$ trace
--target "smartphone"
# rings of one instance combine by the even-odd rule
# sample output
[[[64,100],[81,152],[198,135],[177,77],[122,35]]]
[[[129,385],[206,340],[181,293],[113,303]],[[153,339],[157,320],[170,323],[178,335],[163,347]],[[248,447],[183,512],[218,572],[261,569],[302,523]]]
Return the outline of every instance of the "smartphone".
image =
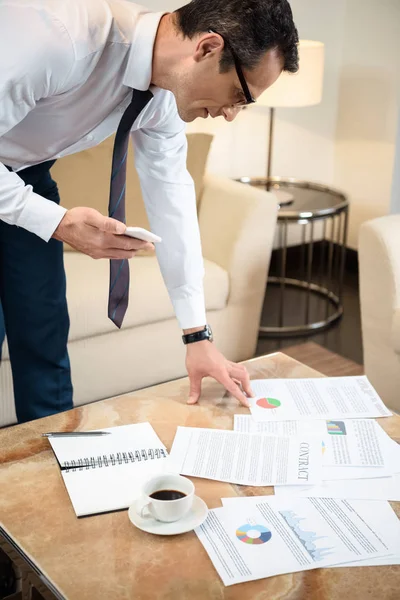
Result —
[[[144,241],[150,242],[152,243],[161,242],[162,238],[143,228],[139,227],[126,227],[125,235]]]

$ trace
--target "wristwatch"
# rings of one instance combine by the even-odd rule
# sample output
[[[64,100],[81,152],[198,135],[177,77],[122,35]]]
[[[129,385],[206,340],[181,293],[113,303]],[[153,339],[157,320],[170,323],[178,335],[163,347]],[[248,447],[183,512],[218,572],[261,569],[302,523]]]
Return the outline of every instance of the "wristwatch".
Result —
[[[213,334],[210,326],[206,325],[203,330],[198,331],[193,333],[182,335],[182,339],[184,344],[189,344],[201,341],[206,340],[213,342]]]

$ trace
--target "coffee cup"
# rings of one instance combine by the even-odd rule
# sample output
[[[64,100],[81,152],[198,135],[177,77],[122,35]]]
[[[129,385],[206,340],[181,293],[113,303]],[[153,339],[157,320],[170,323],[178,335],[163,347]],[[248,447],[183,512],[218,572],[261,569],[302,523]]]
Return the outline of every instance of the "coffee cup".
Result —
[[[152,478],[144,484],[142,495],[136,502],[135,506],[137,512],[141,517],[146,519],[151,518],[164,522],[172,522],[177,521],[185,516],[191,509],[193,502],[195,488],[192,482],[188,479],[182,476],[173,474],[161,474]]]

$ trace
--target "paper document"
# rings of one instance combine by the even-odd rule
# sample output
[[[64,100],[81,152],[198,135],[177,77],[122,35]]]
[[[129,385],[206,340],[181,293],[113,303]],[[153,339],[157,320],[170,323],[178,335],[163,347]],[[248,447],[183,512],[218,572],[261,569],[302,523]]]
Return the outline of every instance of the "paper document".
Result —
[[[393,472],[391,467],[374,468],[372,472],[370,467],[347,467],[323,466],[322,471],[322,481],[329,481],[354,480],[386,477],[392,476]]]
[[[398,554],[400,550],[400,522],[387,502],[344,501],[329,499],[294,499],[288,500],[271,497],[259,497],[224,500],[224,507],[211,510],[205,523],[195,530],[225,586],[280,574],[289,573],[360,560]]]
[[[318,420],[304,421],[269,421],[257,422],[249,415],[234,415],[234,431],[240,431],[255,432],[279,435],[316,435],[322,440],[323,466],[347,466],[382,467],[390,462],[390,445],[391,440],[377,422],[372,419],[355,419],[322,421]]]
[[[323,481],[351,480],[390,477],[400,472],[400,446],[386,434],[383,429],[380,429],[380,446],[384,448],[385,460],[385,467],[375,467],[372,472],[369,467],[354,467],[330,466],[323,466],[322,473],[322,477]],[[390,499],[388,498],[380,497],[379,499]]]
[[[253,417],[256,421],[318,419],[331,419],[335,420],[352,418],[385,417],[392,414],[385,406],[368,380],[364,375],[355,377],[347,377],[292,379],[263,379],[251,381],[252,388],[257,398],[250,398],[250,409]]]
[[[348,563],[339,564],[335,565],[331,565],[331,567],[339,568],[350,567],[378,566],[393,565],[400,565],[400,553],[396,555],[388,555],[384,557],[380,558],[371,558],[364,560]],[[223,506],[230,506],[230,503],[236,500],[245,500],[245,498],[240,497],[238,498],[226,498],[221,500]],[[265,497],[252,497],[251,499],[252,501],[265,500]]]
[[[400,475],[398,474],[391,477],[380,478],[336,481],[328,481],[316,486],[296,486],[292,485],[284,486],[277,486],[275,489],[275,494],[280,497],[309,497],[353,499],[400,501]]]
[[[356,562],[334,565],[332,565],[332,568],[356,567],[379,566],[396,565],[400,565],[400,554],[395,555],[389,555],[382,558],[369,559]]]
[[[302,485],[306,482],[321,482],[321,470],[322,456],[320,439],[313,437],[287,437],[269,436],[262,434],[250,434],[224,430],[178,427],[170,455],[170,460],[175,470],[181,474],[252,486],[263,486],[288,483]]]
[[[326,420],[316,420],[300,421],[296,420],[278,421],[256,421],[251,415],[241,414],[234,414],[234,431],[253,433],[263,433],[273,435],[293,436],[304,435],[317,435],[321,437],[326,433]]]

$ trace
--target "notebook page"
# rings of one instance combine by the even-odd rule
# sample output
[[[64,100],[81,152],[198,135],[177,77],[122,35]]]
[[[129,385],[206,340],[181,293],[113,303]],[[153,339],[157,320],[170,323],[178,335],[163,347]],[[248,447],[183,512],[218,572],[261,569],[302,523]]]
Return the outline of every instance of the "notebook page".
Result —
[[[78,517],[128,508],[140,495],[144,483],[153,476],[168,471],[169,458],[161,458],[141,463],[132,463],[99,468],[78,470],[67,470],[60,472],[74,508],[75,512]]]
[[[165,450],[165,446],[161,442],[150,423],[146,423],[132,424],[108,428],[102,428],[101,431],[110,431],[112,435],[100,436],[84,436],[80,437],[48,438],[55,454],[59,462],[62,467],[70,466],[72,461],[78,462],[80,460],[95,458],[95,460],[100,457],[144,450],[155,449],[161,449]]]

